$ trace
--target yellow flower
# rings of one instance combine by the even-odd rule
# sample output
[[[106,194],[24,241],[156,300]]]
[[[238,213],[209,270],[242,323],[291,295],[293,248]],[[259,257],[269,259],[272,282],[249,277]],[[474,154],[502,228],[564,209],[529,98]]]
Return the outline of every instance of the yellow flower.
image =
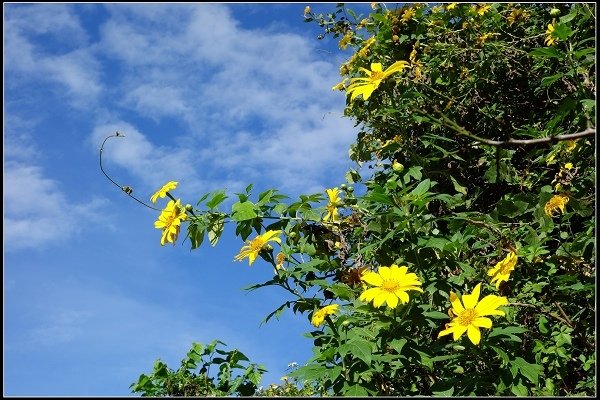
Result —
[[[498,35],[498,33],[485,33],[485,34],[479,37],[478,40],[478,45],[481,46],[489,39],[494,37]]]
[[[512,26],[515,22],[519,20],[523,20],[525,21],[530,17],[529,13],[525,10],[514,8],[508,16],[507,19],[509,26]]]
[[[337,207],[341,200],[339,196],[340,191],[337,187],[332,189],[326,189],[326,191],[329,201],[326,207],[327,211],[326,216],[322,219],[325,221],[330,221],[334,222],[339,219],[339,215]]]
[[[417,52],[416,48],[413,47],[413,49],[410,54],[409,56],[409,60],[412,64],[413,63],[416,61]]]
[[[352,32],[350,31],[349,30],[339,42],[339,48],[343,50],[345,50],[350,42],[352,38]]]
[[[569,196],[562,194],[554,195],[546,204],[544,208],[546,215],[553,217],[555,212],[560,211],[563,215],[565,212],[565,206],[569,200]]]
[[[247,244],[243,246],[238,255],[236,255],[234,259],[237,261],[241,261],[248,256],[249,259],[249,265],[252,265],[258,256],[260,252],[266,246],[268,242],[273,241],[281,244],[281,239],[274,236],[281,234],[282,230],[270,230],[259,236],[255,238],[246,242]]]
[[[452,10],[457,7],[458,3],[451,3],[446,6],[447,10]]]
[[[344,78],[342,81],[332,87],[332,90],[339,90],[341,91],[345,89],[345,85],[348,80],[348,78]]]
[[[178,182],[174,181],[170,181],[167,183],[155,193],[151,196],[151,200],[154,204],[158,198],[164,198],[166,195],[166,193],[176,188],[178,184]]]
[[[491,283],[495,283],[497,289],[499,289],[500,284],[504,281],[508,281],[511,273],[514,269],[516,265],[517,261],[517,256],[515,252],[511,251],[505,258],[496,264],[493,268],[488,271],[488,276],[492,276]]]
[[[378,4],[377,2],[373,2],[371,3],[371,7],[373,10],[377,10],[378,8]]]
[[[564,166],[564,169],[569,170],[573,168],[573,164],[569,162],[570,163],[566,163]]]
[[[351,83],[347,90],[347,94],[351,94],[351,101],[355,99],[358,95],[363,95],[363,100],[367,100],[378,87],[383,80],[395,73],[408,67],[409,63],[405,61],[397,61],[384,71],[382,69],[382,63],[371,63],[371,71],[361,67],[360,69],[367,74],[367,77],[355,78],[351,79]]]
[[[306,15],[308,14],[312,11],[311,10],[310,6],[306,6],[304,10],[304,17],[308,16]]]
[[[332,304],[324,307],[314,312],[312,317],[311,322],[313,326],[317,327],[324,323],[324,320],[326,316],[331,315],[337,312],[339,307],[340,306],[336,304]]]
[[[407,8],[403,13],[403,14],[401,18],[404,22],[408,22],[409,21],[414,17],[416,13],[414,9],[410,8]]]
[[[566,150],[568,152],[572,152],[577,146],[576,140],[569,140],[565,142],[567,147]]]
[[[276,259],[276,270],[283,269],[285,269],[283,265],[284,262],[286,258],[286,256],[285,254],[280,252],[280,253],[277,254]]]
[[[415,273],[407,273],[408,268],[405,266],[399,267],[393,263],[390,267],[380,267],[378,272],[366,272],[361,276],[361,280],[376,287],[365,290],[358,299],[368,302],[373,302],[373,306],[379,308],[384,302],[391,308],[396,308],[399,301],[403,304],[408,303],[409,299],[407,291],[413,290],[423,292],[420,287],[421,283]]]
[[[365,57],[370,47],[375,41],[376,40],[374,36],[365,41],[362,46],[362,47],[357,53],[357,57]]]
[[[182,221],[186,219],[185,209],[181,205],[179,198],[177,201],[170,200],[166,206],[162,211],[158,219],[154,224],[155,228],[163,230],[162,234],[161,243],[164,246],[167,241],[174,244],[177,239]]]
[[[481,4],[477,7],[476,12],[478,15],[482,16],[491,9],[491,5],[487,4]]]
[[[554,33],[556,25],[555,20],[550,24],[548,24],[548,29],[547,27],[545,43],[548,47],[549,46],[553,45],[557,40],[557,39],[554,35]]]
[[[472,343],[478,345],[481,339],[480,327],[488,329],[492,327],[492,321],[485,316],[492,315],[498,315],[502,316],[506,314],[497,308],[508,303],[507,297],[489,295],[479,301],[481,282],[475,288],[471,294],[466,294],[462,296],[462,303],[454,292],[450,292],[450,300],[452,307],[449,311],[449,315],[454,318],[451,322],[447,323],[445,329],[438,334],[438,338],[452,333],[455,341],[457,340],[466,332]]]

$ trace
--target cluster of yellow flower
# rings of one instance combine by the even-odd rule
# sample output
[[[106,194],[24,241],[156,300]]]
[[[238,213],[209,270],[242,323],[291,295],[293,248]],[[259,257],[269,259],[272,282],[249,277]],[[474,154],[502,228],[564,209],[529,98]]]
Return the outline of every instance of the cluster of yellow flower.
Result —
[[[563,214],[566,212],[565,207],[569,200],[568,195],[564,194],[559,194],[554,196],[545,204],[544,211],[549,217],[553,217],[556,212],[559,211]]]
[[[151,200],[154,204],[158,198],[163,198],[167,195],[172,198],[167,205],[162,211],[154,225],[158,229],[162,229],[161,245],[164,246],[167,242],[175,244],[179,233],[182,221],[188,218],[184,208],[180,203],[180,199],[174,200],[168,192],[175,189],[179,183],[171,180],[151,196]]]
[[[492,328],[492,321],[486,316],[495,315],[505,316],[505,312],[497,308],[508,304],[508,299],[502,296],[487,295],[479,302],[481,283],[478,283],[471,294],[464,294],[461,301],[454,292],[450,292],[450,299],[451,307],[448,312],[449,316],[453,318],[437,336],[441,337],[453,333],[453,340],[458,340],[465,332],[473,344],[478,345],[481,339],[480,328]],[[381,266],[377,272],[370,271],[362,274],[360,280],[373,286],[365,290],[360,296],[360,300],[373,303],[374,307],[378,308],[384,304],[393,309],[397,307],[399,303],[406,304],[410,301],[407,291],[424,291],[420,288],[422,284],[415,273],[409,273],[406,266],[398,266],[393,264],[389,267]],[[340,306],[336,304],[331,304],[315,311],[310,321],[316,328],[324,323],[326,317],[335,314]],[[516,262],[516,255],[512,251],[507,258],[499,263],[491,272],[498,270],[503,272],[496,274],[495,279],[507,279]],[[500,286],[497,281],[496,286]]]
[[[506,298],[493,295],[488,295],[478,302],[481,284],[478,284],[472,293],[462,295],[462,304],[454,292],[449,293],[452,307],[449,311],[450,317],[454,318],[438,336],[439,337],[452,333],[457,341],[466,331],[470,340],[475,344],[481,342],[479,328],[491,328],[492,322],[486,315],[504,315],[504,312],[496,308],[509,303]],[[397,307],[399,303],[406,305],[409,301],[408,291],[423,292],[420,281],[415,273],[409,273],[407,267],[393,264],[389,267],[382,266],[376,271],[362,271],[359,277],[365,288],[359,299],[373,304],[376,309],[385,304],[392,309]],[[154,204],[158,199],[168,196],[172,199],[163,210],[155,224],[155,228],[163,230],[161,245],[169,242],[174,244],[180,231],[182,221],[187,219],[187,215],[179,200],[173,199],[169,192],[177,187],[178,182],[170,181],[150,197]],[[258,257],[260,252],[266,249],[271,249],[269,242],[281,243],[281,230],[269,230],[246,242],[234,259],[239,262],[248,257],[251,266]],[[507,281],[517,262],[516,252],[511,251],[507,257],[495,265],[488,273],[498,289],[501,282]],[[329,200],[323,220],[334,222],[339,220],[340,189],[325,189]],[[312,313],[311,323],[316,327],[324,323],[326,317],[335,314],[340,306],[336,304],[330,304]],[[276,258],[275,272],[283,268],[286,255],[280,251]],[[367,289],[365,283],[375,287]]]
[[[507,17],[507,20],[509,24],[509,26],[511,26],[516,22],[520,20],[525,21],[529,19],[530,15],[528,11],[517,8],[513,8],[510,13]]]

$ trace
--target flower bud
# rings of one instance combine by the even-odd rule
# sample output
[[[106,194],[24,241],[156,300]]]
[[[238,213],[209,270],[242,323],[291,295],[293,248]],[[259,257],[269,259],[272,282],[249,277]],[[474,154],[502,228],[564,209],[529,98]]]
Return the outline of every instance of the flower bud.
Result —
[[[190,204],[186,204],[185,206],[185,210],[189,212],[193,211],[193,206]]]
[[[550,11],[550,16],[555,17],[559,16],[561,13],[560,9],[556,8],[552,8]]]

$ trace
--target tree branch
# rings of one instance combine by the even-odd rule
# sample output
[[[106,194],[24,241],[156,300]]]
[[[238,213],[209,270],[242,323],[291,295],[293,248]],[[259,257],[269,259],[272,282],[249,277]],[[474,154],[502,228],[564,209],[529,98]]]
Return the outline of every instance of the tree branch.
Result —
[[[436,118],[428,114],[422,110],[414,110],[441,124],[449,128],[461,135],[491,146],[500,147],[536,146],[551,143],[556,143],[561,141],[578,139],[584,137],[595,136],[596,131],[595,127],[576,133],[552,136],[534,139],[510,139],[503,141],[499,141],[483,138],[470,132],[446,116],[435,107],[435,111],[441,116],[441,119]]]

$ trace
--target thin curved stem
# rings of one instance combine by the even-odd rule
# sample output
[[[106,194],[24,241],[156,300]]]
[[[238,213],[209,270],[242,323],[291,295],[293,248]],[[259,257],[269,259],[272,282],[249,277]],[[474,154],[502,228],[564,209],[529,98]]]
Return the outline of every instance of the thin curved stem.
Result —
[[[112,137],[124,137],[126,136],[116,130],[116,133],[105,138],[99,150],[99,160],[100,168],[102,172],[106,177],[110,181],[116,186],[120,188],[124,193],[139,203],[153,210],[157,211],[161,211],[161,209],[156,208],[149,205],[145,203],[136,197],[132,195],[132,188],[128,186],[123,186],[114,181],[105,171],[103,167],[102,158],[104,146],[107,140]]]

